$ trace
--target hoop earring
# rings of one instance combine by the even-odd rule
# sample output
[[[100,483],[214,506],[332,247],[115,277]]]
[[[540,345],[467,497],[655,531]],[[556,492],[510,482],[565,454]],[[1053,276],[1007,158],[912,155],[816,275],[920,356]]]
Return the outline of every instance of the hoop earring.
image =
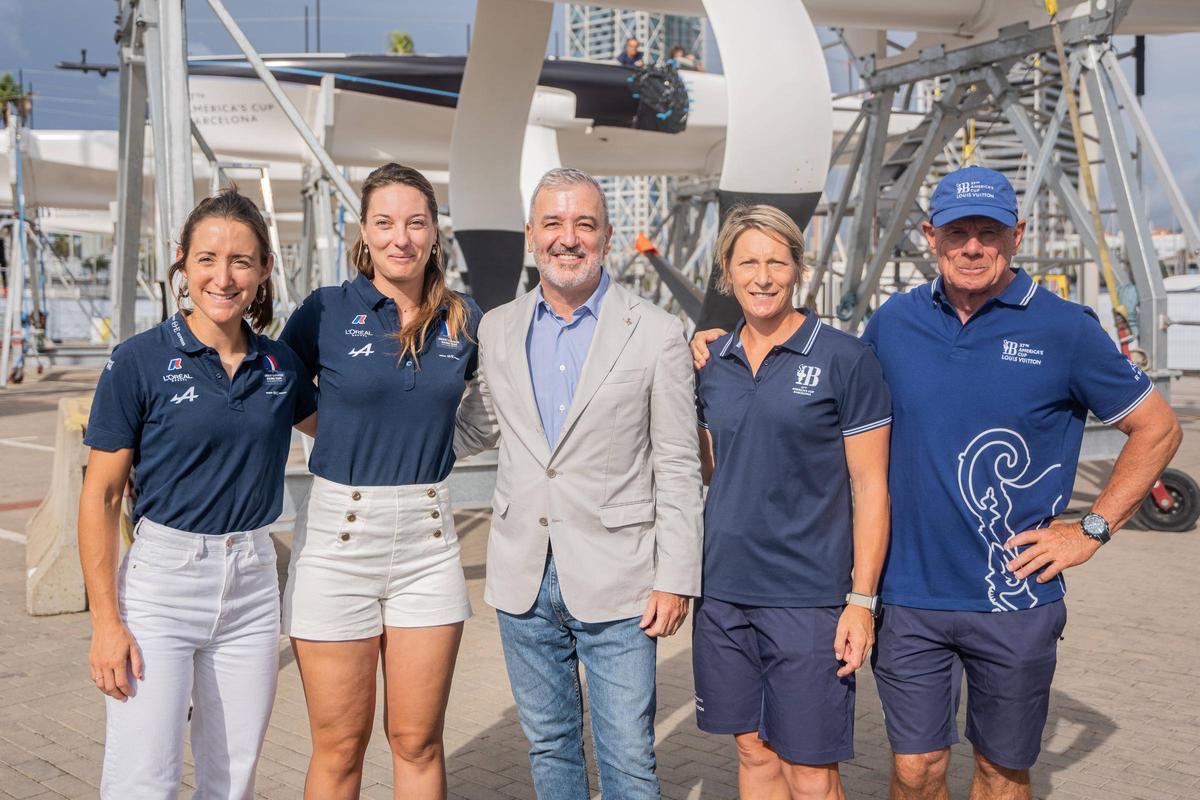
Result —
[[[186,282],[182,283],[177,292],[177,302],[181,305],[183,300],[189,298],[189,291]]]

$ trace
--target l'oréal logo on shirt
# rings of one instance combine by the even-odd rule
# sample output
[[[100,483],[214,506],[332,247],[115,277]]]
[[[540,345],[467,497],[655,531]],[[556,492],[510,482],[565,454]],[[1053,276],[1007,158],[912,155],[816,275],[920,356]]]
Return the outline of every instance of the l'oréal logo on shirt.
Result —
[[[1034,348],[1027,343],[1004,339],[1002,343],[1001,360],[1017,363],[1033,365],[1041,365],[1045,354],[1043,349]]]

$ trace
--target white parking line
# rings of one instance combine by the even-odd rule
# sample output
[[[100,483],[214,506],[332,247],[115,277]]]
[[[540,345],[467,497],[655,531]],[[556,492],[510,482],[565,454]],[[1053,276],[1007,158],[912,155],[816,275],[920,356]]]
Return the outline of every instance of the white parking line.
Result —
[[[35,450],[49,452],[54,452],[54,447],[21,440],[35,437],[21,437],[19,438],[0,439],[0,445],[5,445],[15,447]]]

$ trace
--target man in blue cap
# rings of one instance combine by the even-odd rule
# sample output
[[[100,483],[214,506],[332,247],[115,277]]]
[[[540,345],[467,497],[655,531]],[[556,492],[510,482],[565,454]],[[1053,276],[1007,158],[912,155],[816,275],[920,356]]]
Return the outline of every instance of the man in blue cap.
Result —
[[[1176,416],[1145,374],[1123,356],[1091,310],[1038,287],[1027,273],[1011,264],[1025,232],[1011,184],[1000,172],[969,166],[943,177],[932,196],[930,219],[922,228],[941,273],[935,281],[889,299],[871,319],[862,337],[876,348],[894,403],[889,486],[892,503],[891,543],[881,585],[882,606],[873,666],[894,757],[891,797],[897,800],[945,798],[950,746],[958,740],[956,714],[963,672],[968,684],[966,735],[974,746],[973,800],[1016,800],[1030,797],[1029,770],[1038,758],[1056,660],[1056,646],[1066,622],[1062,570],[1085,562],[1133,515],[1182,438]],[[1129,435],[1108,482],[1082,521],[1056,521],[1071,496],[1087,411]]]
[[[1066,621],[1062,570],[1085,562],[1133,515],[1183,438],[1173,411],[1145,374],[1123,356],[1091,310],[1038,287],[1027,273],[1011,264],[1025,232],[1012,187],[1002,173],[971,166],[944,176],[932,195],[930,220],[922,226],[941,273],[935,281],[890,298],[872,317],[862,337],[875,347],[893,402],[890,467],[891,533],[881,584],[881,609],[872,664],[893,752],[892,800],[940,800],[948,797],[946,777],[951,745],[958,741],[956,715],[964,671],[968,685],[966,735],[975,748],[971,800],[1020,800],[1030,797],[1029,771],[1039,754],[1059,640]],[[1071,497],[1087,412],[1129,436],[1106,485],[1081,521],[1056,521]],[[692,339],[692,352],[698,367],[707,359],[707,343],[723,332],[703,330]]]

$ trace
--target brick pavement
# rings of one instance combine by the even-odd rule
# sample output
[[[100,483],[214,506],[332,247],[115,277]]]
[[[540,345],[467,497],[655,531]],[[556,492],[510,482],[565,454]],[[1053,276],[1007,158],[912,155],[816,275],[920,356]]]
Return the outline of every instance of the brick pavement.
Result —
[[[1200,610],[1194,566],[1200,563],[1200,532],[1171,534],[1126,530],[1091,563],[1070,575],[1070,620],[1062,646],[1042,758],[1034,773],[1034,797],[1060,800],[1169,800],[1200,797]],[[23,612],[23,547],[3,537],[3,532],[21,532],[33,509],[19,507],[43,493],[51,454],[41,449],[0,444],[3,482],[0,486],[0,798],[94,798],[99,778],[103,736],[103,703],[87,679],[88,620],[85,614],[32,619]],[[446,743],[451,796],[471,800],[533,797],[527,759],[503,667],[495,616],[481,600],[487,512],[465,512],[457,515],[466,569],[477,615],[467,624],[448,713]],[[699,733],[694,724],[687,632],[660,646],[658,728],[660,773],[666,798],[735,798],[736,762],[731,740]],[[264,798],[299,798],[310,747],[302,691],[295,665],[285,647],[277,701],[258,773],[258,794]],[[61,394],[85,388],[94,376],[81,371],[52,373],[49,378],[0,396],[0,439],[50,446],[55,402]],[[859,680],[855,760],[842,766],[848,798],[885,798],[888,757],[879,704],[868,669]],[[1185,443],[1174,465],[1200,476],[1200,378],[1177,383],[1173,399],[1185,421]],[[380,734],[370,744],[362,797],[390,798],[390,755]],[[952,757],[951,796],[965,797],[971,767],[970,748],[958,745]],[[1073,508],[1084,506],[1109,466],[1089,463],[1082,468]]]

